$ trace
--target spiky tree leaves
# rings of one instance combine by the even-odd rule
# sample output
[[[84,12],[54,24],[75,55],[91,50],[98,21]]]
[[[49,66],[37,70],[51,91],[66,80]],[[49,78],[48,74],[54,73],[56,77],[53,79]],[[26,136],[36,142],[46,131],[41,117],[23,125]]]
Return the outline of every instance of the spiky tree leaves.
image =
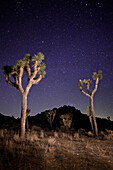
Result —
[[[40,52],[38,53],[36,54],[38,55],[34,55],[34,57],[32,59],[33,62],[38,61],[38,63],[41,63],[43,59],[44,61],[44,54]]]
[[[82,87],[83,87],[83,82],[80,78],[79,82],[79,86]]]
[[[18,75],[18,68],[17,64],[12,66],[12,70],[11,74],[14,75],[14,74]]]
[[[45,63],[41,63],[40,65],[39,63],[39,67],[40,71],[38,73],[39,77],[40,75],[44,78],[46,74],[45,70],[44,70],[46,67]]]
[[[100,81],[102,78],[102,72],[100,69],[97,74],[95,71],[93,74],[93,80],[95,80],[95,87],[93,91],[91,92],[89,88],[90,86],[91,81],[92,80],[88,79],[89,80],[85,79],[82,81],[83,80],[79,80],[79,88],[81,92],[90,98],[91,104],[91,112],[92,114],[95,127],[95,132],[98,137],[98,131],[95,115],[94,108],[93,99],[94,95],[98,88],[99,79]],[[86,93],[83,89],[83,85],[86,84],[87,86],[87,91]]]
[[[25,135],[25,125],[27,114],[26,116],[27,102],[27,96],[29,92],[29,91],[33,84],[37,84],[42,80],[40,79],[44,78],[46,73],[45,70],[46,67],[44,63],[42,63],[42,60],[44,60],[44,56],[43,53],[39,52],[31,58],[31,55],[29,54],[25,54],[24,58],[20,60],[18,60],[16,64],[12,66],[4,66],[4,70],[5,78],[6,82],[12,86],[15,87],[21,92],[22,96],[22,102],[21,119],[21,137],[23,138]],[[22,79],[24,71],[28,72],[27,73],[28,79],[28,83],[25,89],[23,88],[22,83]],[[11,81],[13,80],[9,78],[12,77],[14,78],[14,81]],[[33,66],[31,66],[32,64],[33,61]]]
[[[45,63],[41,63],[39,66],[39,67],[41,71],[45,69],[46,67]]]
[[[93,74],[93,80],[96,80],[97,78],[97,73],[95,71]]]
[[[100,69],[97,74],[95,71],[93,74],[93,80],[96,80],[98,77],[100,81],[101,80],[103,76],[102,75],[102,71]]]
[[[84,78],[83,83],[87,84],[87,79],[85,79]]]
[[[31,56],[28,52],[27,55],[26,53],[23,59],[25,62],[30,62],[31,60]]]
[[[83,84],[83,82],[80,78],[79,82],[79,86],[80,90],[82,90]]]
[[[39,74],[38,75],[43,77],[41,78],[44,78],[46,74],[45,70],[43,70],[37,73]]]
[[[103,77],[102,72],[100,69],[98,72],[98,77],[100,81]]]
[[[15,83],[17,82],[16,77],[17,72],[15,67],[13,66],[9,66],[7,65],[3,67],[5,78],[6,82],[12,86],[17,88],[18,90],[19,88],[18,83]],[[15,82],[13,82],[8,79],[12,76],[15,80]]]
[[[13,68],[13,66],[9,66],[7,65],[3,67],[4,73],[5,74],[9,75],[10,76],[12,72]]]
[[[92,83],[91,82],[91,81],[92,80],[88,79],[89,80],[85,79],[84,78],[83,83],[88,84]]]
[[[21,67],[24,69],[24,68],[26,64],[27,63],[23,60],[25,59],[20,59],[22,60],[18,60],[16,64],[19,70],[20,66]]]

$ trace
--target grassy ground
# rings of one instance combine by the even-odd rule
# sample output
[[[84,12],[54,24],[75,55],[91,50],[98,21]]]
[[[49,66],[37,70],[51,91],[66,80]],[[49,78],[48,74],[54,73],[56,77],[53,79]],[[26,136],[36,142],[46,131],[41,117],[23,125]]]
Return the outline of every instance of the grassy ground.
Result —
[[[90,137],[87,137],[83,135],[73,137],[73,136],[69,134],[61,133],[62,132],[55,134],[50,132],[46,133],[44,131],[44,135],[41,134],[42,132],[39,133],[35,132],[30,133],[24,141],[20,141],[18,134],[11,136],[8,132],[8,136],[5,131],[5,135],[3,134],[1,135],[0,140],[0,170],[27,170],[25,169],[32,170],[98,170],[113,170],[113,140],[109,139],[104,139],[102,140]]]

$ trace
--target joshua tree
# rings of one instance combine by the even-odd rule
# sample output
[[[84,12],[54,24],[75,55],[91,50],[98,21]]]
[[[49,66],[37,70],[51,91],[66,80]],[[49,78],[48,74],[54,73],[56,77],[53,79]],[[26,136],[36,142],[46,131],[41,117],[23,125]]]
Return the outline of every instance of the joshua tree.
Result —
[[[73,114],[69,113],[65,115],[61,115],[60,118],[61,118],[63,123],[67,130],[68,129],[71,127],[72,119],[72,115]]]
[[[92,131],[94,135],[94,130],[93,123],[92,119],[91,110],[90,106],[87,106],[87,115],[89,118],[92,130]]]
[[[95,132],[97,137],[98,135],[98,131],[97,124],[95,116],[94,107],[94,103],[93,99],[94,95],[98,88],[99,80],[103,79],[102,78],[102,72],[100,69],[97,74],[95,71],[93,74],[93,80],[95,80],[95,87],[93,91],[91,92],[89,88],[90,86],[91,81],[89,78],[88,80],[84,79],[83,81],[81,80],[79,80],[79,87],[81,92],[90,98],[91,104],[91,110],[92,114],[95,127]],[[87,92],[89,93],[87,93],[81,88],[83,88],[83,84],[84,82],[87,86]]]
[[[51,130],[52,128],[52,124],[56,114],[56,110],[51,110],[49,111],[48,112],[47,110],[46,115],[48,119],[47,119],[50,125]]]
[[[31,58],[31,56],[30,54],[26,54],[22,60],[17,61],[17,63],[15,65],[11,66],[4,66],[4,69],[5,79],[7,83],[14,87],[21,92],[22,96],[22,100],[21,117],[21,138],[24,138],[25,134],[25,128],[26,118],[27,102],[27,98],[29,91],[31,88],[33,84],[38,84],[41,80],[44,76],[45,77],[46,72],[44,71],[45,67],[46,67],[44,63],[42,63],[42,60],[44,60],[44,55],[40,52],[39,52]],[[28,72],[27,73],[28,84],[27,85],[25,89],[23,88],[22,83],[22,79],[24,71]],[[33,66],[31,68],[31,62],[33,62]],[[14,80],[12,80],[13,77]],[[11,77],[11,80],[10,78]]]

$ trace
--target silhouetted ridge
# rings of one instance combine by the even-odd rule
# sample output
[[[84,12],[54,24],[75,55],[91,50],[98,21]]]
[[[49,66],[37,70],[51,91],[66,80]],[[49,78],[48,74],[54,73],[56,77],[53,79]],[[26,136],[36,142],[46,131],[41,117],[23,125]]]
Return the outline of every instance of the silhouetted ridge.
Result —
[[[91,131],[91,126],[89,121],[89,117],[86,115],[81,113],[81,111],[77,109],[73,106],[68,106],[64,105],[64,106],[58,108],[54,108],[51,110],[56,110],[56,115],[53,122],[53,130],[58,129],[61,127],[61,121],[60,116],[63,115],[70,113],[73,115],[72,123],[71,128],[75,129],[75,131],[76,131],[81,128],[86,130],[87,131]],[[46,110],[46,111],[39,113],[41,114],[37,114],[34,116],[28,116],[29,127],[36,126],[38,126],[45,129],[45,128],[49,128],[49,121],[48,123],[46,115],[45,113],[50,110]],[[15,119],[12,115],[12,117],[8,116],[4,116],[4,115],[0,113],[0,128],[10,128],[15,127],[20,128],[20,118]],[[97,119],[97,123],[99,131],[107,129],[113,130],[113,121],[107,120],[108,119],[95,118]]]

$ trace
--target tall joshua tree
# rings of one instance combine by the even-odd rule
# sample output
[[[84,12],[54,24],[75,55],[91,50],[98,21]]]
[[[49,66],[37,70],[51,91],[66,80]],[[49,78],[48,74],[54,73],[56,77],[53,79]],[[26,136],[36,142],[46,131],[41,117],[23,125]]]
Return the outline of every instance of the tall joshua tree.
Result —
[[[91,92],[89,88],[90,86],[91,81],[89,78],[88,80],[84,79],[83,81],[81,80],[79,80],[79,87],[81,92],[90,98],[91,105],[91,109],[94,123],[95,129],[95,133],[97,137],[98,135],[98,131],[97,124],[95,116],[94,105],[94,100],[93,99],[94,95],[98,88],[99,80],[103,79],[102,78],[102,72],[100,69],[97,74],[95,71],[93,74],[93,80],[95,80],[95,87],[93,91]],[[83,87],[83,83],[85,83],[87,87],[87,92],[89,93],[87,93],[82,89]]]
[[[44,78],[46,73],[44,69],[46,68],[45,64],[41,61],[44,60],[44,55],[40,52],[39,52],[31,58],[31,56],[30,54],[26,54],[23,59],[19,60],[18,60],[16,64],[12,66],[4,66],[4,71],[5,79],[7,83],[14,87],[21,92],[22,96],[22,100],[21,115],[21,138],[24,138],[25,136],[25,126],[27,115],[26,116],[27,104],[27,98],[30,88],[31,90],[32,85],[37,84],[41,81],[42,78]],[[24,71],[28,72],[27,73],[28,84],[27,85],[24,90],[22,83],[22,79]],[[31,68],[32,63],[33,61],[33,65]]]

